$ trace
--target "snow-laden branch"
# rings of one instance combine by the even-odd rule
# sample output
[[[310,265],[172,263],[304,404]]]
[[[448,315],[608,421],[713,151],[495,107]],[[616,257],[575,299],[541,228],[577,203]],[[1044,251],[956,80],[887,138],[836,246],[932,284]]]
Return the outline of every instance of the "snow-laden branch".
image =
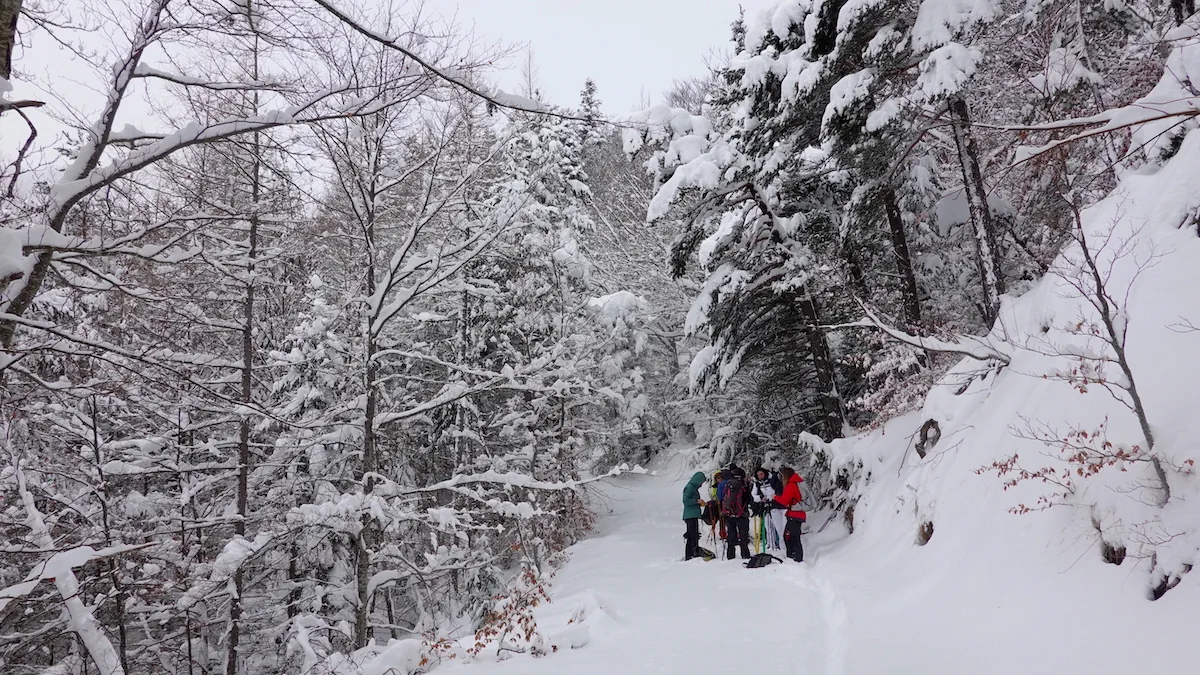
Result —
[[[376,419],[379,426],[414,418],[436,409],[450,404],[476,394],[502,387],[507,384],[515,382],[515,378],[519,373],[497,375],[483,381],[477,382],[469,386],[460,381],[446,384],[437,395],[413,407],[400,411],[378,414]]]
[[[564,119],[592,123],[602,122],[609,124],[613,123],[603,120],[589,119],[551,110],[528,98],[507,93],[500,90],[490,91],[467,81],[454,70],[437,66],[424,58],[413,48],[399,38],[385,35],[370,29],[328,0],[314,0],[315,3],[352,30],[387,48],[398,52],[436,77],[485,101],[498,108],[531,113]]]
[[[187,609],[200,602],[226,584],[247,561],[267,549],[277,538],[276,534],[268,532],[258,534],[252,542],[238,535],[228,542],[212,563],[209,579],[201,581],[189,588],[177,602],[179,608]]]
[[[447,480],[419,488],[403,488],[408,492],[419,493],[434,492],[474,484],[488,484],[547,491],[559,491],[572,489],[625,474],[644,474],[648,472],[639,466],[630,467],[626,464],[621,464],[607,472],[590,478],[564,481],[542,481],[522,473],[489,471],[475,474],[457,475]]]
[[[529,187],[513,196],[495,210],[486,223],[478,227],[466,238],[441,250],[431,248],[420,256],[409,256],[420,235],[439,213],[443,211],[496,155],[496,148],[488,157],[478,163],[452,186],[438,202],[421,215],[409,228],[404,240],[392,255],[384,278],[368,302],[371,314],[371,333],[377,335],[416,298],[457,275],[465,266],[490,247],[492,243],[514,225],[514,215],[533,197]],[[421,276],[408,287],[401,287],[402,283],[416,274]],[[390,302],[387,298],[394,293]]]
[[[143,63],[136,67],[133,77],[145,79],[157,79],[190,87],[204,88],[216,91],[278,91],[283,89],[282,84],[264,81],[224,82],[206,80],[176,73],[160,70]]]
[[[1176,100],[1170,104],[1156,105],[1140,102],[1097,115],[1026,127],[1016,126],[1004,126],[990,127],[1005,131],[1051,131],[1099,125],[1040,146],[1021,146],[1012,165],[1019,165],[1037,158],[1060,147],[1098,136],[1167,119],[1194,117],[1200,115],[1200,97]]]
[[[117,651],[88,606],[84,603],[79,583],[74,568],[85,564],[102,553],[92,550],[88,547],[79,547],[52,557],[37,573],[39,579],[52,580],[64,604],[70,630],[75,633],[100,672],[106,675],[125,675]],[[43,516],[36,506],[36,501],[28,486],[19,458],[10,448],[13,470],[19,495],[26,512],[25,524],[35,545],[44,550],[53,550],[56,545]],[[117,551],[104,555],[117,555]]]
[[[33,108],[45,106],[45,102],[34,100],[18,100],[14,101],[0,100],[0,114],[8,110],[14,110],[26,108]]]
[[[0,590],[0,613],[4,610],[11,601],[26,595],[35,589],[37,585],[43,581],[55,582],[67,570],[72,570],[86,565],[95,561],[146,548],[149,544],[139,545],[118,545],[97,550],[90,546],[80,546],[56,552],[51,557],[36,564],[23,581]]]
[[[1195,69],[1191,66],[1200,51],[1200,33],[1194,24],[1185,24],[1172,29],[1164,38],[1174,46],[1166,59],[1163,75],[1151,91],[1130,104],[1094,115],[1034,125],[975,125],[1010,132],[1042,132],[1084,129],[1076,133],[1040,146],[1019,148],[1013,165],[1029,161],[1057,148],[1089,138],[1129,129],[1134,131],[1133,147],[1139,147],[1137,136],[1146,137],[1149,144],[1159,136],[1167,134],[1186,120],[1200,116],[1200,97],[1197,92]]]
[[[960,354],[981,361],[995,360],[1008,365],[1012,357],[984,337],[965,335],[956,335],[954,341],[943,340],[938,338],[914,335],[889,325],[860,302],[866,318],[857,322],[822,326],[826,330],[833,330],[851,328],[865,328],[878,330],[902,343],[929,351]]]
[[[61,234],[44,225],[29,227],[19,233],[23,240],[22,247],[24,251],[54,251],[56,262],[72,256],[127,255],[155,262],[173,263],[194,257],[198,249],[175,250],[168,258],[163,256],[205,225],[220,221],[235,221],[241,216],[220,214],[215,212],[202,211],[173,214],[150,224],[136,226],[129,233],[109,239],[97,236],[84,237]],[[164,229],[181,224],[187,225],[163,241],[152,244],[137,244],[153,236],[160,235]]]

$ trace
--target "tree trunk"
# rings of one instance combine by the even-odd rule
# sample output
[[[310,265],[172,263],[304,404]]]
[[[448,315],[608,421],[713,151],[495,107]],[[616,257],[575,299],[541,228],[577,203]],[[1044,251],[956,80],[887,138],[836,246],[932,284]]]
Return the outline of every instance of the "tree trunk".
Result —
[[[372,494],[376,473],[379,469],[377,453],[377,431],[375,423],[378,410],[378,370],[375,357],[378,350],[375,317],[369,312],[364,327],[365,347],[363,449],[361,482],[364,496]],[[369,588],[372,548],[374,544],[374,521],[367,509],[361,516],[361,528],[356,540],[356,597],[354,643],[356,648],[365,647],[370,638],[369,612],[371,603]],[[372,181],[364,204],[367,263],[365,283],[367,297],[373,297],[376,291],[375,270],[376,235],[375,187]],[[377,148],[372,164],[374,172],[371,176],[378,176],[381,168],[379,153]]]
[[[99,430],[99,416],[96,395],[91,395],[90,400],[90,421],[91,439],[97,475],[97,486],[96,494],[101,510],[101,523],[106,548],[112,546],[114,542],[110,517],[109,502],[110,498],[104,468],[104,460]],[[128,643],[125,612],[125,602],[126,596],[120,582],[117,563],[112,559],[104,561],[104,565],[113,588],[115,617],[118,636],[118,650],[120,662],[123,670],[129,673],[128,656]]]
[[[921,317],[919,295],[911,258],[907,244],[903,221],[894,190],[891,186],[886,186],[883,191],[883,197],[897,269],[902,281],[902,294],[907,328],[911,331],[917,331],[921,323]]]
[[[249,222],[241,335],[242,358],[241,369],[241,402],[245,405],[239,425],[237,493],[236,500],[237,516],[234,523],[235,535],[244,538],[246,534],[246,520],[249,510],[248,480],[252,458],[250,448],[250,420],[246,412],[253,403],[255,295],[256,282],[255,277],[260,221],[259,209],[262,185],[262,150],[260,134],[254,131],[251,138],[250,203],[251,212]],[[245,585],[244,565],[239,565],[233,575],[233,596],[230,603],[230,623],[226,654],[225,675],[236,675],[238,668],[238,649],[240,645],[241,623],[244,611],[243,596]],[[259,76],[258,59],[258,42],[255,36],[252,57],[251,76],[256,82]],[[255,113],[259,111],[259,95],[256,90],[252,95],[251,104]]]
[[[17,25],[22,6],[22,0],[0,0],[0,78],[11,79],[12,65],[12,55],[16,42]]]
[[[834,366],[825,333],[820,327],[820,311],[816,300],[806,286],[801,289],[797,304],[802,315],[804,328],[819,388],[818,397],[823,413],[821,435],[826,442],[843,436],[844,424],[843,408],[836,385]]]
[[[365,647],[369,639],[370,628],[369,623],[370,599],[369,586],[372,548],[374,539],[374,522],[368,510],[364,510],[361,519],[361,529],[356,540],[356,598],[354,641],[356,649]],[[374,337],[369,328],[366,353],[367,362],[365,380],[366,394],[363,429],[362,489],[365,497],[373,492],[374,474],[378,469],[376,456],[377,444],[375,421],[378,406],[376,381],[377,373],[374,356],[377,350]],[[373,278],[369,294],[374,293]]]
[[[866,277],[863,271],[863,267],[853,242],[848,237],[842,242],[841,251],[846,263],[852,288],[859,297],[866,298],[870,297],[870,290],[866,281]]]
[[[1195,13],[1195,0],[1171,0],[1170,5],[1172,9],[1174,21],[1176,26],[1182,25],[1187,18]]]
[[[973,137],[969,112],[965,99],[958,95],[949,102],[949,111],[964,181],[964,189],[968,202],[975,244],[977,264],[983,293],[983,312],[985,322],[990,326],[996,321],[999,311],[1000,297],[1005,291],[1001,268],[994,222],[988,205],[986,187],[983,180]]]

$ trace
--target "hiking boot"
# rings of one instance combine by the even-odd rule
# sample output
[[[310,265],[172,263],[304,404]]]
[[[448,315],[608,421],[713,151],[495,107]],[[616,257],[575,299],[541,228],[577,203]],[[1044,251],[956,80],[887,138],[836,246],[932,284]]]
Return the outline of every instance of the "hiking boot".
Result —
[[[752,557],[748,547],[743,547],[740,552],[740,559],[748,559]]]

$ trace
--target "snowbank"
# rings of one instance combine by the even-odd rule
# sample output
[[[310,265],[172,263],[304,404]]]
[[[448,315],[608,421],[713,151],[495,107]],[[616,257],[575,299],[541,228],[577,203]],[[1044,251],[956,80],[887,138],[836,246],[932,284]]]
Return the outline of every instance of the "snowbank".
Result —
[[[852,651],[848,673],[1100,673],[1192,671],[1200,657],[1193,631],[1200,622],[1200,574],[1188,574],[1200,548],[1200,506],[1192,462],[1200,458],[1200,358],[1200,293],[1200,242],[1194,215],[1200,207],[1200,134],[1191,133],[1161,170],[1126,177],[1111,197],[1082,212],[1082,225],[1107,287],[1116,331],[1127,331],[1122,339],[1168,480],[1171,498],[1162,506],[1160,483],[1148,461],[1118,461],[1092,470],[1067,458],[1061,439],[1135,453],[1145,450],[1145,439],[1134,414],[1109,391],[1128,401],[1125,381],[1108,345],[1090,329],[1100,324],[1098,311],[1086,294],[1088,270],[1077,243],[1064,250],[1052,273],[1022,297],[1007,300],[991,339],[1011,345],[1009,366],[965,359],[930,393],[922,411],[892,421],[870,434],[829,444],[833,467],[854,475],[852,535],[841,521],[818,536],[816,572],[832,580],[847,600],[850,629],[871,651]],[[936,421],[941,436],[922,459],[913,449],[927,420]]]

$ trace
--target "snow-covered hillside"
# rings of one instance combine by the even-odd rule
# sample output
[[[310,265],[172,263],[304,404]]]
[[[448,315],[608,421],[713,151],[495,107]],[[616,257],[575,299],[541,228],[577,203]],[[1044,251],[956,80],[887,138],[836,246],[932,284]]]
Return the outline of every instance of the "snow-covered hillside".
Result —
[[[1158,172],[1128,176],[1112,196],[1083,213],[1083,225],[1110,294],[1121,305],[1129,327],[1124,344],[1170,484],[1170,500],[1162,506],[1154,471],[1145,458],[1112,463],[1093,475],[1059,444],[1040,440],[1094,430],[1107,419],[1107,439],[1117,448],[1144,444],[1136,417],[1101,384],[1083,384],[1083,394],[1062,373],[1084,366],[1099,367],[1104,378],[1119,379],[1110,353],[1101,365],[1097,338],[1081,336],[1078,323],[1098,323],[1095,308],[1070,280],[1085,271],[1077,244],[1068,248],[1056,263],[1056,272],[1007,305],[989,343],[1011,358],[1008,366],[992,371],[967,358],[931,392],[922,411],[894,420],[868,436],[834,442],[829,449],[843,467],[861,464],[853,534],[823,550],[820,566],[850,602],[853,632],[872,652],[891,655],[881,664],[852,651],[853,673],[943,672],[1110,673],[1133,672],[1187,672],[1200,665],[1200,648],[1192,634],[1200,619],[1200,582],[1189,574],[1200,542],[1200,507],[1191,462],[1200,457],[1200,421],[1195,414],[1200,395],[1200,334],[1190,328],[1200,317],[1200,247],[1193,218],[1200,201],[1193,184],[1200,171],[1200,136],[1192,133],[1183,142],[1177,155]],[[1053,467],[1061,485],[1034,477],[1005,488],[1019,473],[986,468],[1014,457],[1027,472]],[[931,418],[939,423],[941,438],[920,460],[913,449],[923,423]],[[1127,551],[1120,566],[1103,561],[1100,541]],[[928,545],[916,546],[920,526],[933,523]],[[1178,582],[1158,600],[1150,601],[1152,586],[1161,590]],[[1039,511],[1038,498],[1049,495],[1054,505]],[[1075,449],[1087,439],[1071,436]],[[1022,503],[1036,510],[1018,515]]]

